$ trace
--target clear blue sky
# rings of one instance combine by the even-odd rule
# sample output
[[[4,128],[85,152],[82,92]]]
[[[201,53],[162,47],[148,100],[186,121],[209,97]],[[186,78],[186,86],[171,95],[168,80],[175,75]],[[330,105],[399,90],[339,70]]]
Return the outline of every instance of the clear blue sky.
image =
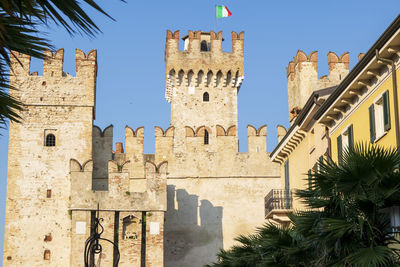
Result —
[[[159,1],[139,1],[127,0],[127,4],[114,0],[107,0],[103,6],[116,20],[115,22],[90,11],[103,32],[92,39],[82,36],[70,37],[63,29],[54,27],[46,29],[49,38],[57,48],[65,48],[65,58],[64,71],[75,74],[75,48],[79,48],[86,52],[94,48],[98,49],[98,66],[96,119],[95,124],[103,128],[110,124],[114,125],[114,141],[124,141],[124,126],[128,125],[132,127],[145,126],[145,153],[154,153],[154,126],[168,127],[170,120],[170,106],[164,98],[164,52],[166,29],[181,30],[181,37],[190,29],[207,31],[214,29],[214,4],[226,4],[232,13],[232,17],[218,20],[217,29],[224,32],[224,50],[231,51],[231,31],[245,31],[245,79],[238,95],[240,152],[247,151],[246,125],[251,124],[258,127],[264,124],[268,125],[267,150],[271,151],[277,143],[276,132],[277,123],[288,127],[286,73],[286,66],[300,48],[308,54],[315,50],[319,50],[319,77],[328,73],[327,52],[333,51],[340,55],[345,51],[350,51],[350,68],[356,64],[358,54],[368,49],[398,14],[398,1],[387,0],[377,6],[376,1],[241,1],[237,0],[225,1],[206,0],[198,1],[179,0]],[[5,197],[6,191],[8,131],[0,129],[0,252],[3,248]],[[31,71],[42,71],[41,62],[33,60]]]

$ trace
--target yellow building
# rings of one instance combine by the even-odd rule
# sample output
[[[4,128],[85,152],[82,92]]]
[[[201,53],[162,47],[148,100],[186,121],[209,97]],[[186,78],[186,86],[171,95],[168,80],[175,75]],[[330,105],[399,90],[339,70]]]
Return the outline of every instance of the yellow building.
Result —
[[[312,117],[316,111],[326,98],[336,87],[325,88],[312,93],[304,107],[298,115],[289,129],[286,133],[282,126],[278,126],[278,132],[280,141],[278,145],[271,154],[271,157],[274,162],[280,163],[281,167],[281,185],[285,185],[283,189],[274,189],[269,192],[265,199],[266,207],[266,218],[281,223],[290,222],[286,215],[288,211],[294,210],[302,208],[301,201],[294,196],[294,189],[304,188],[308,186],[307,174],[314,168],[316,168],[316,162],[328,153],[328,139],[325,131],[325,127],[315,123]]]
[[[266,218],[279,223],[289,222],[287,215],[288,211],[294,210],[302,208],[302,204],[294,195],[294,190],[306,188],[308,185],[307,175],[317,166],[317,161],[322,157],[328,155],[329,143],[325,125],[317,124],[312,117],[315,113],[329,96],[336,89],[336,85],[345,77],[348,72],[348,52],[339,57],[333,52],[328,52],[329,75],[318,78],[317,68],[318,56],[316,50],[308,55],[299,50],[293,60],[289,64],[287,69],[288,87],[289,117],[291,121],[291,125],[287,132],[282,126],[278,126],[278,137],[279,143],[271,154],[272,161],[280,164],[281,182],[284,188],[271,190],[265,198]],[[303,96],[308,94],[308,98]]]
[[[400,63],[400,16],[398,16],[363,57],[333,93],[315,114],[314,117],[318,122],[328,127],[331,140],[332,150],[331,158],[335,161],[340,161],[344,150],[355,143],[370,143],[397,148],[400,143],[398,95],[397,89],[398,83],[396,76],[398,75]]]
[[[307,177],[317,166],[318,159],[322,156],[328,156],[339,163],[344,150],[358,142],[378,144],[388,147],[398,148],[400,143],[398,84],[397,78],[400,64],[400,17],[399,15],[367,52],[359,55],[359,61],[350,73],[346,75],[345,71],[348,66],[348,52],[339,57],[332,52],[328,52],[329,76],[324,76],[315,81],[316,61],[312,52],[307,58],[298,53],[287,69],[289,109],[291,113],[291,125],[286,133],[283,127],[278,126],[278,137],[280,142],[271,154],[272,161],[280,163],[281,167],[281,183],[283,188],[270,191],[265,198],[265,218],[282,224],[289,221],[286,213],[303,208],[300,200],[295,198],[293,192],[297,189],[303,189],[308,186]],[[300,102],[306,92],[310,95],[306,103]],[[322,85],[335,85],[335,81],[337,86],[321,90]]]

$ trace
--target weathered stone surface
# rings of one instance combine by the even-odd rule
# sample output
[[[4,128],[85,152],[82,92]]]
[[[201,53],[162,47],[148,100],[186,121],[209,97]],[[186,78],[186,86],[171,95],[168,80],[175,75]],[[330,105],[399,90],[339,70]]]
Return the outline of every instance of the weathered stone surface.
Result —
[[[272,189],[280,188],[279,165],[271,162],[266,146],[267,129],[265,125],[258,128],[248,125],[248,153],[238,153],[237,124],[237,94],[244,77],[243,33],[232,33],[232,52],[222,52],[222,33],[189,32],[185,39],[185,51],[178,51],[179,34],[168,31],[166,46],[166,98],[171,104],[171,125],[167,130],[155,126],[156,154],[143,154],[143,127],[135,129],[126,126],[125,153],[122,144],[118,144],[117,151],[112,152],[113,126],[103,130],[93,125],[96,76],[96,51],[86,54],[77,49],[77,74],[75,78],[62,71],[63,49],[55,53],[47,52],[48,57],[44,63],[44,76],[29,75],[29,56],[17,55],[23,67],[13,57],[11,83],[21,88],[13,95],[26,104],[24,124],[11,124],[10,131],[5,249],[4,254],[4,266],[83,266],[84,241],[90,236],[94,220],[94,213],[99,203],[104,231],[103,236],[117,243],[121,254],[120,266],[185,266],[201,266],[215,260],[217,252],[234,244],[234,237],[251,231],[264,223],[264,195]],[[100,259],[102,265],[109,266],[114,258],[113,248],[106,245]],[[53,134],[56,139],[56,146],[45,146],[46,134]]]

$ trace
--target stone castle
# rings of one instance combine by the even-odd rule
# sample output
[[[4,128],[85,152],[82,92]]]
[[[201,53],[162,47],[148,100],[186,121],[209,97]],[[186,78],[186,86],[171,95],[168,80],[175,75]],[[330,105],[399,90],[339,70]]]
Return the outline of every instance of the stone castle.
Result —
[[[248,125],[248,153],[238,152],[237,124],[237,96],[244,77],[244,33],[232,32],[232,52],[222,52],[222,33],[194,31],[183,37],[184,51],[179,51],[179,32],[167,31],[165,53],[165,98],[171,105],[171,125],[167,130],[155,126],[155,154],[143,154],[144,127],[125,128],[125,144],[117,143],[113,152],[113,126],[102,130],[94,125],[97,64],[97,53],[95,49],[86,54],[76,49],[76,77],[63,72],[63,49],[53,52],[47,51],[43,66],[43,77],[29,71],[30,57],[15,53],[11,56],[12,70],[9,82],[18,89],[11,94],[24,103],[23,124],[10,124],[4,259],[4,266],[83,266],[83,252],[85,240],[90,236],[98,203],[104,227],[103,236],[115,242],[120,252],[120,266],[202,266],[216,260],[216,254],[220,248],[228,248],[233,245],[236,236],[250,232],[264,223],[264,197],[272,189],[281,188],[280,165],[272,162],[266,150],[267,126],[255,127]],[[301,101],[297,103],[297,94],[305,94],[309,89],[301,77],[312,78],[317,65],[312,56],[303,58],[299,53],[288,67],[289,109],[301,108]],[[99,260],[103,266],[110,266],[116,256],[115,248],[105,246]],[[346,55],[337,59],[339,68],[346,68]],[[280,137],[286,131],[280,128]]]

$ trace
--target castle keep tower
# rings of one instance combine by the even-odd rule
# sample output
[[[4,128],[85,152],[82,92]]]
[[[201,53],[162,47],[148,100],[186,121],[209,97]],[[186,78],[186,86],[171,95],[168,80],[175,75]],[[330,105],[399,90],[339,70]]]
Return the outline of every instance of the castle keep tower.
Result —
[[[237,104],[238,92],[244,77],[244,33],[232,32],[232,52],[222,52],[223,33],[192,31],[183,38],[183,50],[179,50],[179,31],[167,31],[165,54],[165,96],[167,101],[171,103],[171,126],[164,131],[157,126],[155,130],[156,140],[155,162],[168,161],[167,194],[167,209],[164,229],[165,267],[203,266],[216,260],[216,253],[222,248],[228,248],[234,244],[233,238],[241,233],[253,231],[255,227],[264,223],[263,211],[264,207],[263,199],[268,189],[279,188],[279,166],[271,162],[266,147],[267,125],[259,127],[247,126],[248,142],[248,153],[239,153],[237,135],[238,115]]]
[[[189,31],[189,34],[183,37],[184,43],[184,50],[179,52],[179,30],[174,33],[167,31],[165,54],[165,96],[167,101],[171,103],[171,125],[176,128],[174,144],[176,150],[181,152],[185,134],[184,127],[188,126],[195,129],[201,126],[205,126],[205,130],[209,136],[210,151],[215,151],[216,126],[220,125],[226,129],[233,125],[237,127],[237,94],[244,77],[244,52],[243,48],[244,32],[238,33],[232,31],[232,52],[222,52],[222,32],[217,33],[213,32]],[[200,134],[204,136],[204,130]]]

